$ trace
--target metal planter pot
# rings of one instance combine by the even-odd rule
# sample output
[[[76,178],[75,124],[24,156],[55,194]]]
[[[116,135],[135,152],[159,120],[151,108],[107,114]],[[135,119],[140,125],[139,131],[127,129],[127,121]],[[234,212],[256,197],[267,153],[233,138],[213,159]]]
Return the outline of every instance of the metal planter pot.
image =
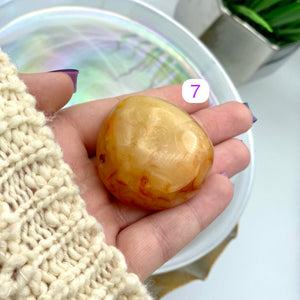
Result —
[[[270,42],[262,35],[246,22],[235,16],[224,6],[222,0],[213,0],[209,1],[199,0],[180,0],[177,6],[175,14],[175,18],[193,32],[212,52],[222,64],[233,81],[237,85],[243,84],[252,79],[262,77],[272,73],[286,61],[287,57],[299,47],[299,42],[285,46],[279,46]]]

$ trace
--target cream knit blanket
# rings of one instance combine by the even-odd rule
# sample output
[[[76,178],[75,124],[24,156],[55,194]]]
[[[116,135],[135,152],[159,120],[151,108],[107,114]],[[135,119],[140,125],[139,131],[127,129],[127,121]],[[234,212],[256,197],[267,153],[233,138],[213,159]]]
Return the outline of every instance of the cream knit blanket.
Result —
[[[18,78],[16,67],[12,65],[7,55],[0,51],[0,299],[111,299],[151,299],[145,288],[136,275],[127,273],[127,267],[123,256],[119,250],[105,244],[105,237],[101,227],[94,218],[88,215],[84,203],[79,194],[79,190],[72,180],[73,173],[69,166],[63,161],[61,148],[54,142],[53,132],[47,127],[45,115],[35,109],[35,99],[26,92],[26,85]]]

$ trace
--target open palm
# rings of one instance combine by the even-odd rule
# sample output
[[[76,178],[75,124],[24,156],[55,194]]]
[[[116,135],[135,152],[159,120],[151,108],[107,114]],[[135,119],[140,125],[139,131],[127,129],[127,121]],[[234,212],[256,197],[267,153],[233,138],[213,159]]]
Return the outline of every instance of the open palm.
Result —
[[[214,145],[215,156],[213,166],[205,183],[199,192],[189,201],[177,207],[157,212],[126,206],[111,197],[102,184],[97,173],[95,156],[98,131],[102,122],[113,106],[125,96],[94,101],[67,108],[61,109],[71,97],[73,88],[72,82],[66,73],[47,73],[36,75],[20,75],[28,87],[30,93],[37,98],[37,108],[44,111],[49,117],[49,124],[55,135],[56,140],[62,148],[65,162],[69,164],[75,174],[74,179],[80,189],[82,198],[86,201],[88,212],[96,218],[102,225],[106,236],[107,243],[120,249],[126,258],[129,270],[137,274],[142,281],[185,246],[207,226],[226,208],[233,196],[233,187],[229,179],[220,174],[224,172],[230,177],[244,169],[248,165],[250,157],[249,151],[243,142],[234,137],[248,130],[252,124],[252,117],[250,112],[243,104],[232,102],[209,108],[208,102],[201,104],[188,104],[181,97],[181,86],[170,86],[136,93],[146,95],[160,97],[173,103],[189,113],[203,127],[210,137]]]

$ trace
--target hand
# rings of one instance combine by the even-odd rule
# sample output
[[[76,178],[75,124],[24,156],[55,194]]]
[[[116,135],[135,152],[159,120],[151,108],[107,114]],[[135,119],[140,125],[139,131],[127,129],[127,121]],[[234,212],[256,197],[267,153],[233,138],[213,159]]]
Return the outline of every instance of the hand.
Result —
[[[213,166],[201,190],[189,201],[172,209],[156,212],[126,206],[111,197],[100,182],[95,162],[95,156],[97,136],[101,123],[115,104],[126,96],[94,101],[60,110],[68,101],[72,94],[73,86],[71,79],[65,73],[46,73],[39,76],[39,82],[35,81],[36,75],[20,75],[37,101],[37,107],[50,115],[58,111],[49,123],[55,135],[56,140],[62,148],[65,162],[69,164],[75,174],[75,180],[81,190],[81,194],[87,205],[88,212],[96,218],[103,226],[108,244],[114,245],[121,250],[125,257],[130,271],[134,272],[143,280],[149,276],[158,268],[183,248],[205,228],[226,208],[233,196],[233,186],[229,179],[220,173],[225,172],[230,177],[241,171],[249,164],[250,154],[244,143],[234,137],[248,130],[252,124],[252,117],[250,112],[242,103],[230,102],[214,107],[208,108],[208,102],[200,104],[188,104],[181,97],[181,86],[171,86],[139,92],[138,94],[160,97],[175,104],[189,113],[203,127],[210,137],[214,145],[215,156]]]

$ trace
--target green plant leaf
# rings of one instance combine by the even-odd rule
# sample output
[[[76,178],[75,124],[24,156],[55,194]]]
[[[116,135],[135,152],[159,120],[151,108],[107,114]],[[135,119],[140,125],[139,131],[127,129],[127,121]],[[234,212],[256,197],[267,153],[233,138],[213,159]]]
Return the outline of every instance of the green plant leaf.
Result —
[[[281,6],[271,11],[270,13],[265,16],[265,18],[272,27],[276,27],[286,25],[290,23],[295,21],[300,20],[300,2],[296,2],[298,3],[293,3],[289,5],[281,7]]]
[[[276,30],[276,33],[282,35],[300,34],[300,28],[288,28],[286,29],[280,29]]]
[[[262,2],[260,1],[265,1],[263,0],[256,0],[252,1],[252,2],[249,6],[248,4],[249,8],[250,8],[254,10],[257,10],[255,8]]]
[[[258,13],[259,12],[263,11],[263,10],[271,8],[274,5],[280,2],[281,3],[284,1],[280,0],[256,0],[258,1],[253,1],[251,5],[250,4],[250,8],[254,10],[254,11]]]
[[[285,40],[289,40],[291,42],[295,42],[300,41],[300,33],[298,34],[290,34],[282,35],[281,37],[285,39]]]
[[[236,10],[235,11],[241,14],[252,21],[260,25],[268,31],[271,32],[273,32],[273,30],[266,20],[265,20],[259,15],[254,11],[245,6],[241,5],[236,5],[232,7]]]
[[[297,20],[288,24],[288,27],[291,28],[300,28],[300,19],[298,20]]]

